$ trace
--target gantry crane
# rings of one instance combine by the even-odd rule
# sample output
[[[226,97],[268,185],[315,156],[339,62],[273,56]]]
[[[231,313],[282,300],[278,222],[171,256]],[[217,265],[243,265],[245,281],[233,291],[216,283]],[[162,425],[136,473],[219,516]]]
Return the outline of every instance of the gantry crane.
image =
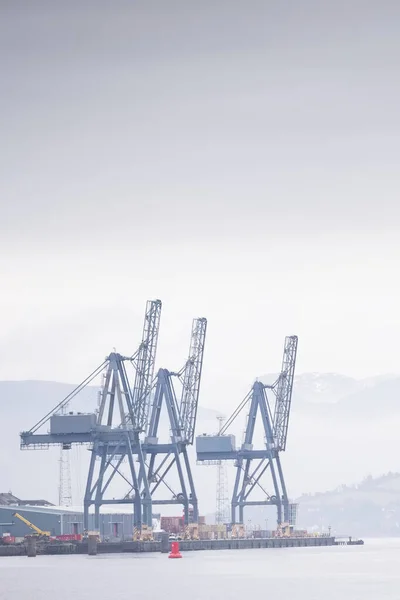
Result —
[[[161,300],[147,302],[142,341],[137,352],[133,356],[129,357],[113,352],[71,393],[29,430],[21,433],[21,449],[39,447],[46,448],[52,445],[90,444],[91,457],[84,500],[84,528],[88,530],[89,511],[91,505],[95,506],[95,528],[99,529],[99,519],[100,507],[104,504],[131,504],[134,508],[134,521],[136,529],[142,529],[142,508],[151,501],[146,475],[143,448],[139,435],[145,430],[153,378],[161,309]],[[101,373],[105,373],[97,413],[64,415],[59,413],[84,388],[96,379]],[[116,475],[121,476],[134,492],[122,498],[106,498],[106,493]],[[127,371],[129,365],[136,367],[136,375],[134,387],[130,386]],[[128,476],[121,471],[123,461],[127,459],[129,472]],[[41,427],[50,421],[50,433],[40,433]],[[139,490],[138,479],[140,475],[143,490]],[[134,456],[137,456],[138,470],[136,469]]]
[[[291,518],[289,501],[279,453],[286,449],[287,436],[296,359],[298,339],[296,336],[287,336],[285,340],[282,367],[279,377],[271,386],[258,381],[254,383],[250,391],[221,429],[216,436],[200,436],[196,438],[197,461],[210,462],[221,460],[233,460],[236,468],[236,474],[231,504],[231,516],[232,524],[243,524],[244,507],[252,505],[273,505],[277,507],[277,521],[279,526],[284,522],[290,522]],[[244,441],[241,447],[237,450],[234,436],[227,434],[228,429],[245,407],[249,407],[246,423]],[[253,439],[258,413],[261,417],[264,436],[264,447],[255,450],[253,446]],[[264,475],[269,473],[271,477],[273,492],[269,493],[262,484]],[[251,500],[251,494],[256,489],[261,489],[264,495],[264,500]],[[267,391],[275,395],[275,407],[272,413]]]
[[[184,506],[185,520],[189,520],[189,505],[193,506],[193,516],[197,521],[198,511],[197,500],[186,447],[193,443],[198,402],[207,321],[203,318],[193,320],[193,324],[189,356],[183,368],[177,373],[162,368],[153,380],[161,310],[161,300],[147,302],[142,341],[137,352],[129,357],[113,352],[71,393],[29,430],[21,433],[21,448],[48,447],[52,445],[70,446],[74,444],[89,444],[91,454],[84,500],[84,528],[88,529],[90,506],[95,505],[95,529],[99,528],[100,507],[105,504],[129,504],[134,506],[134,525],[137,531],[141,531],[143,522],[146,526],[152,526],[152,504],[180,503]],[[101,373],[103,378],[97,413],[62,415],[63,409],[84,388],[96,379]],[[165,477],[175,464],[177,469],[181,491],[164,500],[157,500],[152,497],[162,483],[171,491]],[[159,444],[157,438],[161,408],[166,403],[172,435],[169,444]],[[111,483],[118,474],[127,485],[127,492],[121,498],[109,497]],[[182,384],[182,393],[179,405],[176,399],[173,378]],[[134,366],[136,373],[134,384],[131,388],[127,368]],[[41,433],[40,429],[50,421],[50,433]],[[165,455],[161,464],[155,465],[159,454]],[[125,461],[128,465],[128,476],[124,473],[122,467]],[[150,420],[148,411],[153,397]]]
[[[207,323],[206,318],[198,318],[193,320],[189,356],[183,368],[178,372],[173,372],[163,368],[158,371],[150,420],[144,447],[150,455],[147,473],[147,479],[153,504],[182,504],[184,508],[184,517],[185,525],[189,525],[190,517],[190,505],[193,511],[191,519],[196,523],[198,519],[198,503],[187,450],[188,446],[193,444],[194,439],[198,405]],[[159,444],[158,437],[161,411],[164,404],[166,406],[170,428],[170,441],[166,444]],[[180,489],[179,493],[175,493],[172,488],[167,482],[166,476],[175,465],[177,471]],[[156,491],[164,488],[167,489],[168,498],[160,499],[155,499]],[[179,405],[176,397],[175,384],[178,380],[181,384],[182,389]],[[163,457],[158,462],[158,456]]]

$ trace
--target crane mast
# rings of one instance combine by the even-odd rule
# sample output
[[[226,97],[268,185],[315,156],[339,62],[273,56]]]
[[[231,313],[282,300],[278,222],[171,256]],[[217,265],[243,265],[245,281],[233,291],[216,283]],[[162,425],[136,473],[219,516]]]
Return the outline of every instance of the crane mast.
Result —
[[[298,339],[297,336],[287,336],[285,339],[284,349],[281,372],[278,379],[274,385],[274,390],[276,394],[276,398],[274,416],[273,422],[275,441],[278,451],[284,451],[286,447],[290,411],[296,360]]]
[[[134,427],[140,431],[145,431],[147,425],[153,379],[160,322],[162,304],[160,300],[147,301],[142,340],[138,350],[132,358],[136,373],[133,390],[133,413],[135,417]]]
[[[207,322],[206,318],[198,318],[193,320],[192,330],[188,360],[180,373],[180,378],[182,382],[182,392],[180,404],[180,416],[184,441],[188,444],[193,444],[194,439],[198,405],[201,376],[203,360]]]

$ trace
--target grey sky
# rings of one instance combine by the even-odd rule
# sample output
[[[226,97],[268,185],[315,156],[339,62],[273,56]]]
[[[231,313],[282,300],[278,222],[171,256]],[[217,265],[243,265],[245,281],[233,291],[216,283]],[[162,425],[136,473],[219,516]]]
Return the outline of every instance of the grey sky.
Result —
[[[398,268],[399,260],[399,29],[400,5],[394,1],[339,1],[133,2],[2,2],[0,23],[2,160],[1,173],[0,267],[2,276],[0,303],[0,379],[35,378],[80,381],[114,345],[122,352],[133,351],[139,342],[145,299],[161,297],[164,307],[159,358],[164,365],[173,369],[184,361],[192,316],[208,316],[209,328],[202,399],[204,405],[234,406],[256,376],[279,368],[284,335],[295,333],[300,337],[298,371],[337,371],[361,377],[398,369],[397,342],[400,333]]]

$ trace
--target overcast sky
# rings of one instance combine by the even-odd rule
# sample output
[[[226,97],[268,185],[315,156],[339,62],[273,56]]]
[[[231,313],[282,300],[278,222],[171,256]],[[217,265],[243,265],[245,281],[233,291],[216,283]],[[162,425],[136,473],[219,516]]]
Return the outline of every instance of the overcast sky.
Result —
[[[398,371],[398,341],[400,334],[399,240],[400,210],[399,204],[400,4],[394,1],[346,0],[136,1],[60,2],[2,0],[0,21],[1,103],[0,336],[0,378],[81,381],[114,346],[123,353],[133,352],[139,343],[146,299],[159,298],[164,302],[158,364],[175,370],[186,357],[192,317],[207,316],[209,324],[204,370],[203,405],[236,404],[256,376],[279,369],[284,335],[299,335],[298,371],[332,371],[360,377]]]

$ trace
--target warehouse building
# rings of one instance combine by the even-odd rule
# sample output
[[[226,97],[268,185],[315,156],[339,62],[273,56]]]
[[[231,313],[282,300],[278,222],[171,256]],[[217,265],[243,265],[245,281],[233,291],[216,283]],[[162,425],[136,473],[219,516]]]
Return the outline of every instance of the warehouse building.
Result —
[[[32,533],[31,529],[14,514],[17,513],[43,531],[47,531],[54,536],[75,534],[83,534],[83,508],[71,508],[52,506],[33,506],[16,504],[0,504],[0,536],[6,533],[16,537],[23,537],[28,534]],[[102,538],[111,541],[132,540],[133,532],[133,513],[128,513],[126,507],[120,507],[116,506],[111,513],[109,508],[100,511],[100,534]],[[89,530],[94,530],[94,514],[89,515]]]

